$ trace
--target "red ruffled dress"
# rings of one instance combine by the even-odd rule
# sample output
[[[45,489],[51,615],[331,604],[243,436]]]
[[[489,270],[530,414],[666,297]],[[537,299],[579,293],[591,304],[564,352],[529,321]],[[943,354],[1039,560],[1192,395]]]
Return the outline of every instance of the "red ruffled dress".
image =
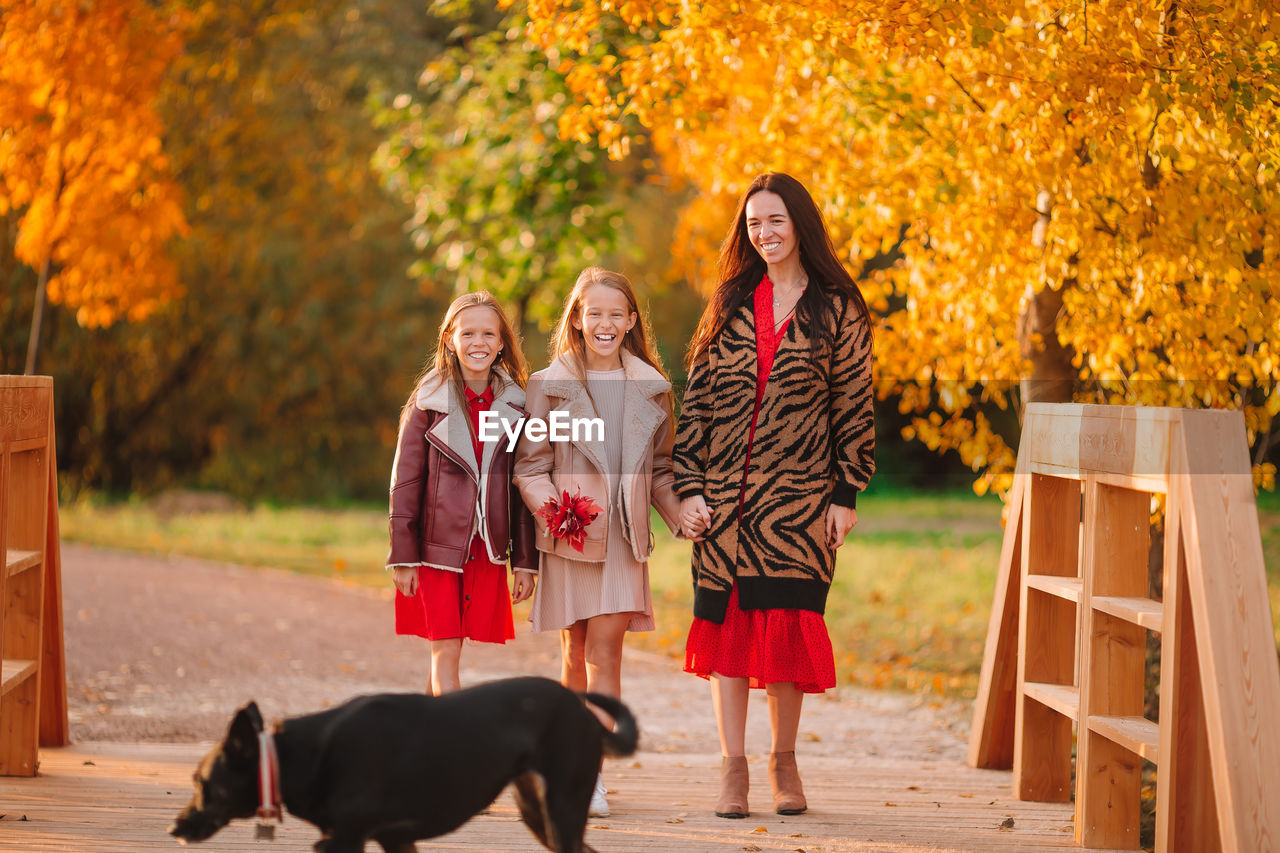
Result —
[[[397,591],[395,598],[396,633],[421,636],[429,640],[461,638],[500,644],[515,637],[513,617],[505,563],[494,563],[489,560],[483,540],[478,532],[473,535],[467,559],[461,572],[425,566],[418,567],[419,582],[416,596],[407,597]],[[472,428],[473,448],[478,466],[481,460],[481,445],[478,439],[480,413],[491,408],[494,396],[491,385],[480,395],[465,388]]]
[[[685,671],[708,679],[712,674],[733,678],[748,678],[750,687],[759,688],[771,683],[792,683],[804,693],[820,693],[836,685],[833,649],[823,615],[812,611],[796,609],[741,610],[736,582],[731,590],[723,625],[695,617],[687,637]],[[766,274],[754,292],[758,378],[756,401],[749,437],[747,459],[743,474],[743,491],[750,461],[756,423],[765,387],[779,344],[785,335],[790,317],[775,334],[773,312],[773,284]],[[742,495],[740,491],[739,514],[740,518]]]

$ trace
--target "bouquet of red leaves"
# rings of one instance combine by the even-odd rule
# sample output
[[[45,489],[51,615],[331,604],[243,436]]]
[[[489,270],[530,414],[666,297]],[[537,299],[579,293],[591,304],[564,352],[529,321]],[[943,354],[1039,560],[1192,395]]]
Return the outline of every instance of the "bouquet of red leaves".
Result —
[[[550,535],[557,540],[567,540],[571,546],[579,552],[583,552],[586,535],[586,527],[597,518],[603,508],[598,505],[588,496],[582,496],[579,486],[571,498],[567,490],[563,490],[562,499],[548,498],[535,514],[546,521]]]

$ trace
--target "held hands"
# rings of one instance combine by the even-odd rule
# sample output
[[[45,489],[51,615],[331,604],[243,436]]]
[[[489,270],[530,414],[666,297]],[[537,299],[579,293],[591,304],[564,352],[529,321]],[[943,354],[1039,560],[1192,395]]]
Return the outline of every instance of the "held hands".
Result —
[[[513,573],[512,604],[518,603],[527,599],[532,596],[536,583],[536,579],[533,573],[516,569]]]
[[[704,499],[700,494],[681,499],[680,506],[680,524],[681,530],[685,536],[695,541],[702,541],[704,533],[711,524],[712,511],[707,507]]]
[[[857,514],[855,509],[850,507],[844,507],[833,504],[827,510],[825,522],[828,547],[834,550],[842,545],[848,533],[857,524]]]
[[[393,581],[397,590],[402,594],[408,597],[415,597],[418,587],[418,568],[414,566],[398,566],[393,568]]]

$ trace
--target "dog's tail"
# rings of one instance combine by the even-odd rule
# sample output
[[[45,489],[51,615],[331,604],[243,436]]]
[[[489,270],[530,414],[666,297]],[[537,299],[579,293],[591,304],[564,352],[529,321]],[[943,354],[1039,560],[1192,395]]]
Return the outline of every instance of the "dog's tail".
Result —
[[[619,699],[595,693],[582,693],[584,699],[594,705],[598,706],[614,719],[615,727],[613,731],[605,731],[603,740],[604,752],[607,756],[618,757],[628,756],[634,753],[637,747],[639,734],[636,720],[628,708]]]

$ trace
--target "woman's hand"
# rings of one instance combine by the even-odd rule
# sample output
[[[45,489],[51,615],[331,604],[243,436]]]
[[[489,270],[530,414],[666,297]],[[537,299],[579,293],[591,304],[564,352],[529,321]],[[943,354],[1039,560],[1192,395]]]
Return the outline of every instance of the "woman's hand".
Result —
[[[832,504],[827,510],[825,524],[828,540],[828,547],[834,550],[842,545],[848,533],[857,524],[857,516],[856,509]]]
[[[407,597],[415,597],[418,587],[418,566],[398,566],[393,568],[393,581],[397,590]]]
[[[680,500],[680,517],[681,531],[689,538],[695,541],[702,541],[702,534],[710,525],[712,512],[707,506],[701,495],[694,495]]]
[[[534,574],[526,571],[516,570],[513,574],[512,603],[518,603],[527,599],[533,594],[536,583],[536,579]]]

